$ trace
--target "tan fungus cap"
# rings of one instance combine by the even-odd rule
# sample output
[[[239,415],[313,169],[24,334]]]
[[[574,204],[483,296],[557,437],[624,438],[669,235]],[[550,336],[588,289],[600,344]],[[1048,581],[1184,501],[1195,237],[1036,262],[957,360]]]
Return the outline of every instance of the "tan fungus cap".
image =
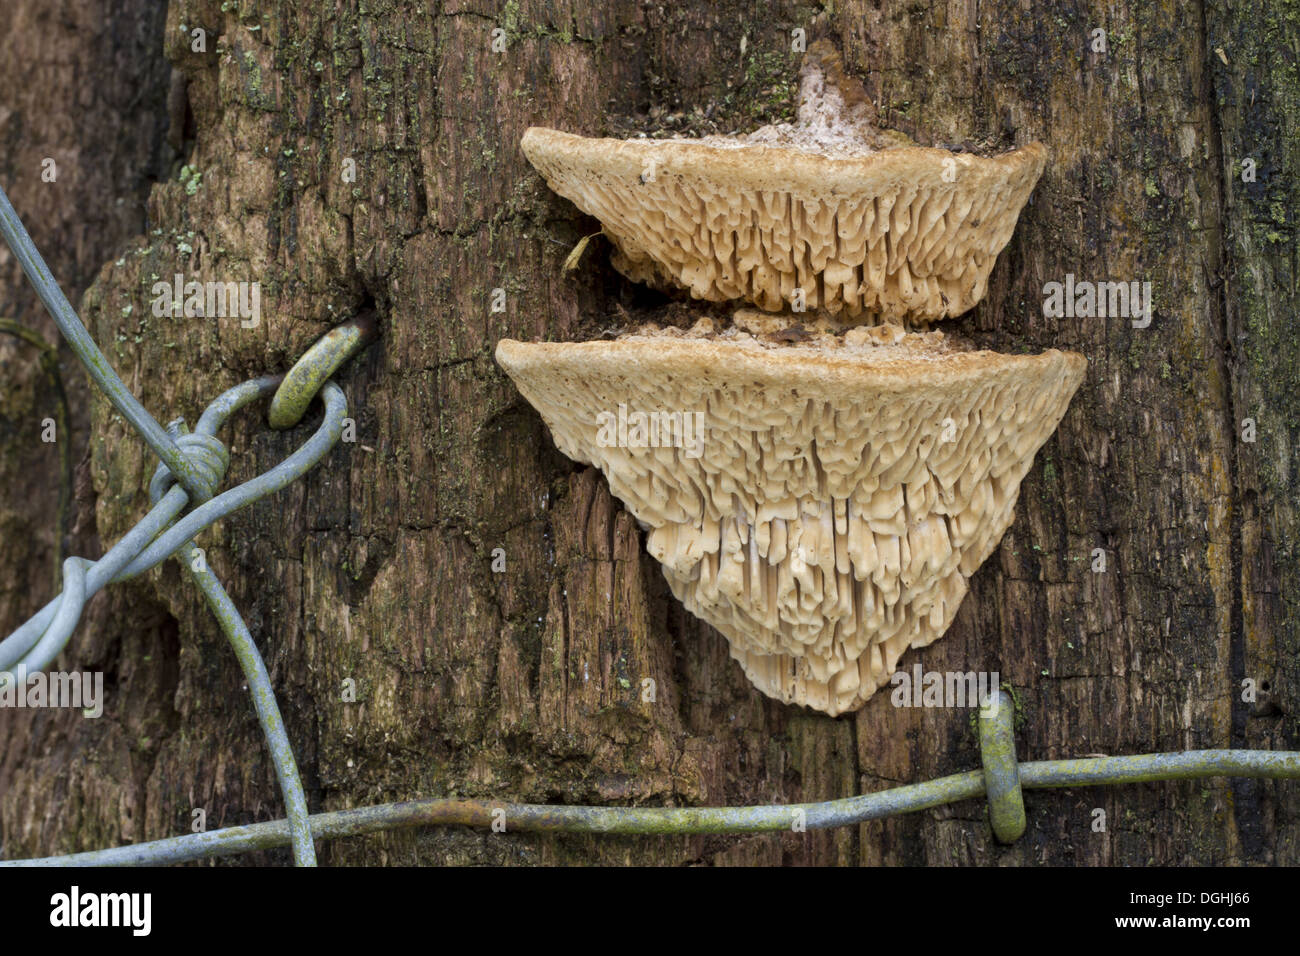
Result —
[[[587,343],[498,343],[497,360],[544,419],[563,454],[601,468],[614,492],[648,531],[647,550],[661,562],[672,591],[687,609],[720,630],[752,682],[767,695],[835,715],[858,707],[889,679],[903,650],[929,644],[946,631],[967,589],[967,580],[994,549],[1012,520],[1019,486],[1036,452],[1053,432],[1085,373],[1082,356],[1054,350],[1031,356],[953,350],[939,333],[915,334],[887,328],[852,330],[842,339],[820,334],[804,345],[775,345],[734,329],[721,336],[669,332]],[[635,413],[680,413],[677,419],[657,417],[655,431],[636,425]]]
[[[764,128],[745,136],[657,140],[592,139],[536,126],[525,131],[520,148],[554,190],[600,221],[615,248],[614,266],[634,281],[687,288],[695,298],[716,302],[745,300],[771,312],[798,306],[795,289],[802,289],[804,308],[892,320],[927,321],[958,315],[975,306],[986,293],[988,277],[1046,163],[1046,149],[1036,142],[992,159],[926,147],[898,146],[848,109],[813,61],[805,64],[799,123]]]

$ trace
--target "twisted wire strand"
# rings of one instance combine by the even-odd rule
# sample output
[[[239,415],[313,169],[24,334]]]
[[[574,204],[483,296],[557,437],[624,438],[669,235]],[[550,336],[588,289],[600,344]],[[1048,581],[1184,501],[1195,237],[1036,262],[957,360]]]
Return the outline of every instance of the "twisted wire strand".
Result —
[[[74,558],[87,571],[83,602],[74,605],[78,617],[85,601],[108,584],[125,581],[146,572],[186,545],[191,538],[219,519],[287,486],[315,465],[339,441],[347,409],[345,397],[337,385],[327,381],[321,392],[325,407],[325,418],[314,434],[289,457],[266,472],[211,499],[172,524],[187,502],[187,492],[176,485],[167,490],[147,515],[96,562]],[[65,602],[66,592],[57,596],[0,643],[0,671],[12,671],[42,638]],[[194,432],[211,436],[237,409],[275,390],[281,377],[269,376],[244,382],[219,396],[205,411]]]
[[[127,388],[89,334],[48,269],[4,191],[0,187],[0,231],[69,344],[95,382],[161,461],[150,483],[151,510],[97,562],[73,556],[63,563],[62,589],[54,599],[0,643],[0,688],[45,669],[61,653],[75,629],[87,601],[105,585],[142,574],[179,550],[195,551],[193,536],[222,517],[286,486],[316,464],[340,438],[347,404],[339,387],[295,366],[297,411],[281,428],[295,424],[319,389],[326,411],[322,425],[304,445],[277,466],[222,495],[214,497],[229,465],[229,452],[214,433],[241,406],[278,389],[284,376],[267,376],[225,391],[205,410],[194,433],[186,433],[181,419],[164,430]],[[305,794],[267,670],[246,625],[217,577],[209,568],[180,560],[187,566],[229,640],[247,680],[284,799],[295,860],[300,865],[316,865]],[[332,350],[338,361],[328,367],[330,374],[363,344],[363,338],[349,330]],[[200,507],[182,520],[175,520],[189,502]]]
[[[89,374],[111,402],[161,460],[176,476],[195,502],[203,502],[201,478],[195,468],[158,423],[128,389],[89,334],[71,306],[30,237],[4,191],[0,187],[0,231],[48,311]]]
[[[296,866],[316,866],[316,859],[308,818],[309,812],[297,765],[265,664],[244,621],[220,581],[204,560],[194,558],[201,553],[192,538],[173,555],[188,570],[228,639],[244,674],[271,757],[286,807]],[[204,479],[214,491],[229,467],[229,452],[216,437],[206,432],[187,433],[184,421],[179,419],[170,423],[167,430],[180,447],[197,460]],[[160,463],[150,484],[150,499],[155,503],[176,483],[175,477]],[[182,555],[190,555],[188,563]]]
[[[63,590],[56,599],[57,605],[53,619],[29,650],[15,664],[6,660],[0,644],[0,669],[32,674],[43,670],[50,665],[66,645],[75,629],[89,596],[86,591],[85,570],[88,565],[83,559],[73,557],[64,563]],[[215,436],[204,434],[187,434],[182,436],[170,435],[194,460],[206,494],[209,498],[224,476],[229,460],[229,453]],[[150,487],[151,503],[156,506],[163,495],[177,481],[161,463]]]
[[[297,765],[265,664],[242,617],[217,577],[206,565],[198,567],[178,556],[178,560],[187,567],[229,640],[246,679],[271,757],[285,804],[295,863],[299,866],[316,866],[316,859],[309,819],[310,814]]]
[[[79,620],[86,598],[85,566],[78,557],[69,557],[63,565],[63,588],[53,621],[30,651],[16,665],[30,674],[43,670],[61,651],[74,631]]]
[[[122,569],[184,508],[188,496],[182,488],[175,487],[106,553],[97,561],[76,557],[69,559],[78,562],[86,574],[84,597],[86,601],[111,581],[119,580]],[[64,596],[62,592],[0,642],[0,672],[10,672],[30,652],[50,626],[63,603]]]
[[[819,803],[713,808],[653,808],[537,805],[480,800],[427,799],[316,814],[309,821],[316,839],[334,839],[408,827],[460,825],[479,827],[504,826],[504,832],[579,833],[622,835],[680,835],[791,831],[796,819],[805,829],[826,829],[856,824],[984,796],[986,787],[984,771],[974,770],[869,794]],[[1113,784],[1128,784],[1225,776],[1300,779],[1300,753],[1241,750],[1207,750],[1111,757],[1038,761],[1019,764],[1020,786],[1026,789],[1054,789]],[[97,851],[18,861],[0,861],[3,866],[122,866],[171,864],[282,847],[291,843],[289,822],[278,820]]]
[[[154,505],[148,515],[97,563],[74,557],[65,562],[63,592],[0,644],[0,671],[15,672],[17,681],[48,666],[66,645],[88,599],[107,583],[126,580],[146,571],[171,555],[193,553],[193,535],[226,515],[286,486],[316,464],[339,440],[347,411],[346,398],[336,384],[326,381],[321,390],[326,415],[315,433],[283,462],[251,480],[209,500],[180,521],[172,522],[188,500],[188,494],[161,464],[151,481],[150,492]],[[229,640],[248,684],[286,806],[297,865],[316,865],[307,802],[296,763],[266,667],[241,616],[213,571],[180,558],[195,580]],[[196,472],[207,487],[214,489],[223,477],[230,456],[214,434],[239,408],[276,390],[282,377],[268,376],[246,382],[223,393],[203,413],[194,433],[179,434],[182,423],[173,423],[172,439],[196,458]],[[0,680],[16,678],[7,672]]]

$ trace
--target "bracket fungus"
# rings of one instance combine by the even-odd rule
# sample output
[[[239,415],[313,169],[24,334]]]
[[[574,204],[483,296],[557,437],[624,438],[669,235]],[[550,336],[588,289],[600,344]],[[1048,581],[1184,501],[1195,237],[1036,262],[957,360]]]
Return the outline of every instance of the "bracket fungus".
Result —
[[[769,696],[837,715],[857,708],[890,678],[903,651],[932,643],[949,627],[974,575],[1012,522],[1020,483],[1082,382],[1087,362],[1078,354],[1005,355],[957,344],[927,323],[972,309],[986,293],[988,276],[1045,164],[1046,150],[1036,142],[995,159],[899,144],[901,136],[872,129],[868,101],[831,53],[809,51],[803,69],[798,122],[741,136],[680,140],[592,140],[538,127],[527,130],[521,148],[554,190],[600,220],[615,249],[613,265],[635,281],[684,286],[696,298],[758,305],[738,311],[724,330],[702,317],[691,330],[650,326],[609,341],[573,343],[499,341],[496,359],[540,414],[564,455],[602,469],[613,492],[638,519],[675,595],[687,609],[719,630],[754,685]]]
[[[525,131],[520,148],[555,191],[600,220],[615,249],[613,265],[633,281],[686,288],[694,298],[715,302],[748,301],[768,311],[820,309],[858,319],[884,318],[924,323],[967,312],[984,296],[990,272],[1046,163],[1046,148],[1035,142],[995,158],[899,143],[907,138],[871,128],[862,99],[845,93],[839,70],[825,71],[821,58],[809,55],[803,67],[798,123],[766,127],[747,135],[680,139],[591,139],[537,126]]]
[[[722,632],[750,680],[767,695],[836,715],[858,707],[889,678],[905,649],[929,644],[946,631],[967,589],[967,580],[993,551],[1011,522],[1021,479],[1064,413],[1087,365],[1082,356],[1058,351],[1016,356],[954,349],[940,333],[909,333],[888,327],[814,336],[801,346],[775,345],[743,332],[631,334],[605,343],[499,343],[496,358],[544,420],[564,455],[601,468],[615,494],[647,530],[647,550],[661,563],[672,591],[686,608]],[[640,434],[613,436],[611,414],[640,409]],[[692,415],[699,414],[705,433],[691,437]],[[680,410],[656,420],[646,409]]]

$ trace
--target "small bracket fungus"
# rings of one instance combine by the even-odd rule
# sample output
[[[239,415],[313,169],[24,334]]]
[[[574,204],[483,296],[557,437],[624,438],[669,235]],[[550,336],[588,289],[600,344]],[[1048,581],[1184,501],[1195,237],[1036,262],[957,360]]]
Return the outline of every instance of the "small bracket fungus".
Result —
[[[706,301],[749,301],[768,311],[818,309],[861,319],[880,317],[921,323],[961,314],[981,301],[996,257],[1010,239],[1019,214],[1046,164],[1046,149],[1036,142],[994,158],[898,143],[907,138],[871,128],[861,97],[846,96],[838,69],[828,72],[811,50],[803,66],[798,124],[766,127],[750,134],[689,139],[590,139],[536,126],[525,132],[520,147],[554,190],[600,220],[615,249],[613,264],[629,278],[656,286],[675,285]]]
[[[781,344],[735,329],[713,334],[705,321],[689,333],[634,334],[609,342],[528,344],[502,339],[496,358],[544,419],[563,454],[602,469],[613,491],[648,531],[647,549],[661,564],[673,592],[686,608],[721,631],[749,678],[764,694],[836,715],[859,706],[889,679],[903,650],[928,644],[945,633],[967,589],[967,580],[996,547],[1014,514],[1019,486],[1037,450],[1054,430],[1085,373],[1083,357],[1054,350],[1033,356],[957,350],[939,333],[906,333],[900,328],[854,329],[842,336],[817,331],[797,345]]]

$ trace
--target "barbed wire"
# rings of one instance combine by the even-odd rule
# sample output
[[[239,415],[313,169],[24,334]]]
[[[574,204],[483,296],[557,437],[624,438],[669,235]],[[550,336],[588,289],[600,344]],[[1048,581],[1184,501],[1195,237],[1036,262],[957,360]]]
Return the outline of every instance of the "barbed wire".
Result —
[[[1025,762],[1016,766],[1009,790],[990,789],[988,751],[983,768],[864,795],[819,803],[710,808],[565,806],[509,803],[487,800],[425,799],[316,814],[308,818],[314,839],[336,839],[410,827],[462,825],[512,832],[679,836],[695,834],[740,834],[837,828],[988,796],[991,825],[999,842],[1012,843],[1022,835],[1026,825],[1021,791],[1223,777],[1300,779],[1300,753],[1239,750],[1208,750],[1191,752]],[[292,842],[289,821],[282,820],[221,829],[111,849],[29,860],[0,861],[0,866],[128,866],[173,864],[284,847]],[[1008,697],[1002,703],[1009,720],[1012,707]]]
[[[45,265],[4,192],[0,188],[0,230],[79,360],[100,388],[161,461],[150,482],[151,510],[99,559],[66,558],[61,593],[0,643],[0,687],[46,668],[65,647],[88,601],[108,584],[131,579],[173,556],[186,566],[230,642],[247,681],[286,806],[286,819],[101,850],[37,859],[0,861],[0,866],[123,865],[176,863],[290,845],[297,865],[316,865],[314,841],[413,826],[450,825],[486,826],[501,831],[671,835],[762,832],[839,827],[985,796],[995,837],[1006,844],[1019,838],[1027,825],[1022,790],[1229,776],[1300,779],[1300,752],[1216,750],[1017,763],[1013,730],[1014,703],[1003,690],[978,716],[982,769],[839,800],[817,803],[736,807],[607,807],[521,804],[479,800],[428,799],[310,815],[293,753],[264,662],[237,608],[194,544],[194,537],[218,520],[290,484],[319,462],[340,439],[347,413],[346,397],[330,376],[377,334],[373,317],[359,317],[337,327],[312,346],[286,375],[256,378],[223,392],[203,413],[192,433],[179,418],[163,428],[128,390],[89,335]],[[271,427],[293,427],[319,393],[325,416],[314,434],[278,466],[218,495],[230,455],[215,434],[236,411],[269,395]]]
[[[63,562],[62,591],[0,644],[0,685],[25,683],[29,675],[44,670],[61,653],[74,631],[87,601],[107,584],[135,577],[180,552],[191,557],[178,559],[188,569],[231,644],[245,676],[270,753],[286,808],[295,861],[300,865],[315,865],[306,797],[266,667],[239,612],[193,542],[194,536],[221,518],[287,486],[316,464],[339,441],[348,409],[342,390],[325,378],[367,342],[374,329],[350,323],[326,337],[328,343],[308,352],[288,375],[258,378],[227,390],[206,408],[192,434],[179,418],[164,429],[134,397],[95,344],[51,274],[4,191],[0,187],[0,231],[73,350],[95,382],[161,460],[149,486],[152,509],[97,562],[73,556]],[[319,390],[325,407],[324,420],[310,439],[278,466],[221,494],[216,493],[229,465],[229,453],[215,433],[240,408],[281,388],[290,379],[295,413],[281,416],[279,428],[295,425]],[[180,513],[190,504],[198,505],[182,518]]]

